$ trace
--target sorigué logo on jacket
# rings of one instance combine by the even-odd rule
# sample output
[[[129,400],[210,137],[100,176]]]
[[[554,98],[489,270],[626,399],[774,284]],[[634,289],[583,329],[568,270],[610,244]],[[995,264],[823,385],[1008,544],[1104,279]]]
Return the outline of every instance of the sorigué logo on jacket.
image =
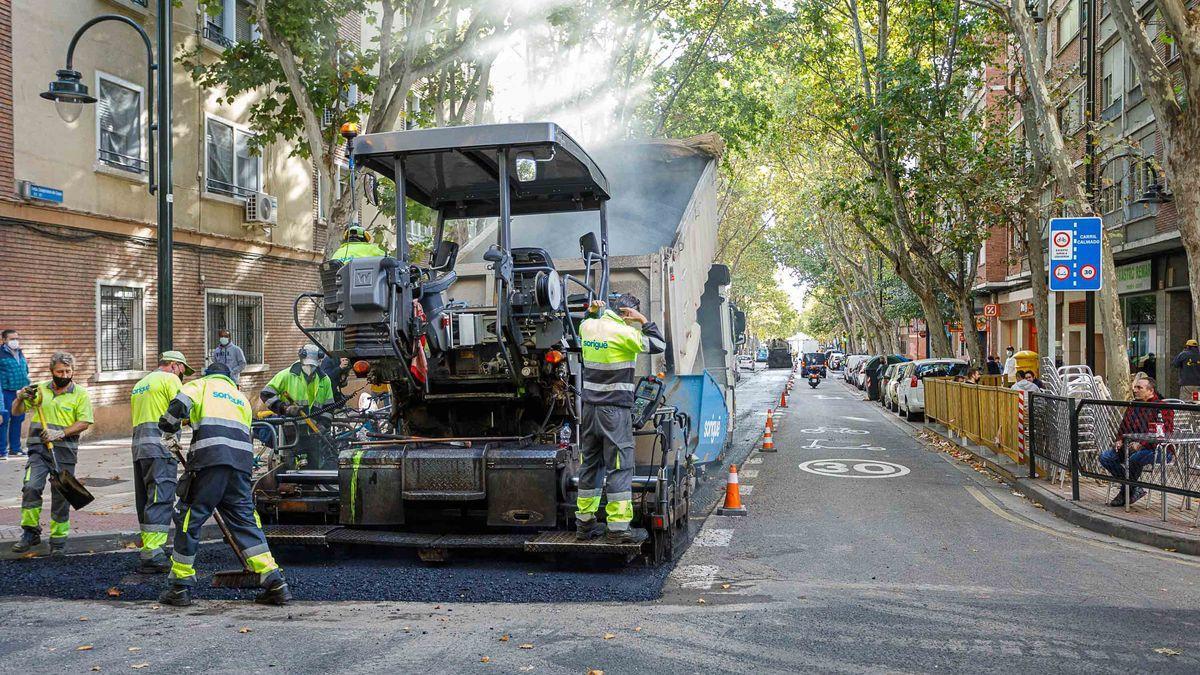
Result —
[[[243,399],[225,392],[217,391],[212,394],[213,398],[227,400],[236,405],[241,406],[247,405]]]
[[[607,341],[595,340],[590,340],[586,339],[582,341],[582,346],[595,349],[607,349],[609,345],[608,345]]]

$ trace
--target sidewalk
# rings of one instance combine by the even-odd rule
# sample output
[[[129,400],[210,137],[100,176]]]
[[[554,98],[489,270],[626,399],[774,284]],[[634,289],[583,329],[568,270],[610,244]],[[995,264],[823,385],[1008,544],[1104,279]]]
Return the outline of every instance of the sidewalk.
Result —
[[[70,518],[72,535],[93,534],[118,532],[133,533],[138,531],[132,474],[131,438],[120,438],[81,443],[76,474],[97,499],[81,511],[73,511]],[[18,539],[21,533],[20,522],[21,489],[27,458],[11,458],[0,463],[0,542]],[[42,529],[47,528],[50,494],[48,487],[44,494]]]

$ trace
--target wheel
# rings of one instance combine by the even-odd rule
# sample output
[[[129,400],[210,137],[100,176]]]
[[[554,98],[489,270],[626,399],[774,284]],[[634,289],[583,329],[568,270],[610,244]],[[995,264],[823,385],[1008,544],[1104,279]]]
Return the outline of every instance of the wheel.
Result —
[[[906,420],[913,422],[919,421],[923,420],[924,414],[915,412],[908,410],[906,413]]]

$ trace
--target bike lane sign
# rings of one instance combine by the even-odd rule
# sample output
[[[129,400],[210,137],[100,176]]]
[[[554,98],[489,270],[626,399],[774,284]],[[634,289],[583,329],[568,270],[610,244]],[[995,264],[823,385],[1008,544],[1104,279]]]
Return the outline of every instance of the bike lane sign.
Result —
[[[1049,273],[1049,290],[1054,292],[1077,291],[1099,291],[1102,285],[1102,263],[1102,220],[1097,217],[1080,218],[1055,218],[1050,220],[1049,227],[1050,260]]]

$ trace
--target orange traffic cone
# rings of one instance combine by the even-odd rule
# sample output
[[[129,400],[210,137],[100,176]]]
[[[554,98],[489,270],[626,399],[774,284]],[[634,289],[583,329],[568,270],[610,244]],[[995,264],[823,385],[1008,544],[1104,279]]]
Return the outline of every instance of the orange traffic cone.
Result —
[[[741,504],[738,473],[736,465],[731,465],[727,481],[726,494],[723,506],[717,509],[717,515],[747,515],[747,509]]]
[[[772,429],[769,427],[764,430],[761,452],[768,453],[772,453],[776,451],[773,441],[773,434]]]
[[[787,408],[787,393],[786,388],[781,394],[779,408]]]
[[[774,430],[774,426],[773,409],[768,408],[765,429],[772,431]]]

